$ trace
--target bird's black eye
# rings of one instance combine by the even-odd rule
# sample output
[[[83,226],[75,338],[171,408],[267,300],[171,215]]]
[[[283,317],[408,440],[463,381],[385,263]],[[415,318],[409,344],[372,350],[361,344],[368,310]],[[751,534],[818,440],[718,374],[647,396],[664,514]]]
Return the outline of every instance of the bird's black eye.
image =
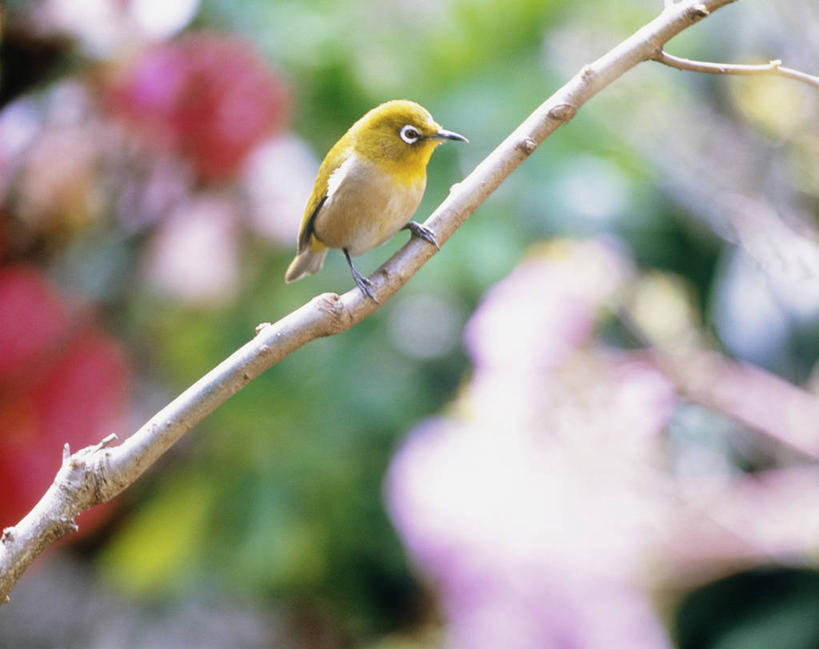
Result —
[[[420,139],[421,135],[417,128],[411,125],[406,125],[401,128],[400,132],[400,136],[402,140],[408,144],[413,144]]]

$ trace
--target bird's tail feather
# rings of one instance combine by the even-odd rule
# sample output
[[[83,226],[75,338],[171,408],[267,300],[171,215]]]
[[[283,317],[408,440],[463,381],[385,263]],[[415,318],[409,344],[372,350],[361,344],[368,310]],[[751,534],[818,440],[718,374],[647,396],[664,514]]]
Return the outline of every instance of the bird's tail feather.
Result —
[[[290,264],[285,275],[285,282],[290,283],[302,278],[306,275],[314,274],[321,270],[327,252],[327,248],[317,251],[312,251],[308,248],[296,256]]]

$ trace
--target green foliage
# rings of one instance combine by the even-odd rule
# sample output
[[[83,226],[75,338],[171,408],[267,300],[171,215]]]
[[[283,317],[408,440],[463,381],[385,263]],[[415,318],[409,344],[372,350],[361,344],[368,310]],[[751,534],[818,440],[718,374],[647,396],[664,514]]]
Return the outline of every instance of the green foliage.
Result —
[[[819,575],[815,572],[792,569],[782,569],[744,573],[722,580],[697,591],[682,603],[677,618],[679,649],[766,649],[772,647],[787,647],[791,649],[808,649],[815,647],[819,632],[819,617],[815,614],[819,603]]]

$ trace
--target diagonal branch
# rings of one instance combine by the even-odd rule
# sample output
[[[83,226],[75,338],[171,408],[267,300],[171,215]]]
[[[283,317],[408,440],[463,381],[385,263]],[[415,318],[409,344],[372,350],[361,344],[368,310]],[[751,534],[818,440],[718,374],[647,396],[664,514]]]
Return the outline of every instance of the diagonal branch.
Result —
[[[74,518],[89,507],[111,499],[135,481],[147,468],[189,430],[254,378],[309,341],[345,331],[372,313],[378,306],[355,288],[343,295],[322,294],[273,324],[260,326],[255,337],[181,394],[120,445],[99,444],[66,457],[51,487],[32,511],[15,526],[5,529],[0,540],[0,603],[6,600],[13,586],[33,560],[53,542],[76,529]],[[589,64],[544,102],[463,180],[452,188],[449,195],[426,222],[442,245],[479,206],[553,131],[570,120],[583,104],[637,64],[654,58],[669,39],[734,0],[688,0],[668,6],[661,14],[593,63]],[[413,238],[373,275],[374,292],[381,304],[398,291],[436,251],[434,247]]]
[[[819,76],[812,75],[790,68],[782,66],[781,60],[773,60],[766,64],[749,65],[745,64],[728,64],[697,61],[675,56],[661,50],[652,58],[656,61],[677,69],[714,74],[751,75],[765,74],[782,76],[803,82],[813,86],[819,88]]]

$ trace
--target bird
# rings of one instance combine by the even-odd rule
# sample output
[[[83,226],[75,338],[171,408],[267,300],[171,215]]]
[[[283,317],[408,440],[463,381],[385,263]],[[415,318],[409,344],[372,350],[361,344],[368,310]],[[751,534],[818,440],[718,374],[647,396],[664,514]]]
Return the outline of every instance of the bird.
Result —
[[[328,248],[343,251],[356,285],[364,295],[377,303],[372,282],[355,268],[352,258],[381,245],[402,229],[408,229],[412,235],[439,247],[434,231],[411,219],[425,192],[427,165],[435,148],[447,141],[469,142],[466,137],[443,128],[435,121],[429,111],[416,102],[402,99],[387,101],[370,110],[351,126],[329,151],[321,164],[300,225],[297,243],[297,254],[286,271],[285,282],[289,283],[321,270]]]

